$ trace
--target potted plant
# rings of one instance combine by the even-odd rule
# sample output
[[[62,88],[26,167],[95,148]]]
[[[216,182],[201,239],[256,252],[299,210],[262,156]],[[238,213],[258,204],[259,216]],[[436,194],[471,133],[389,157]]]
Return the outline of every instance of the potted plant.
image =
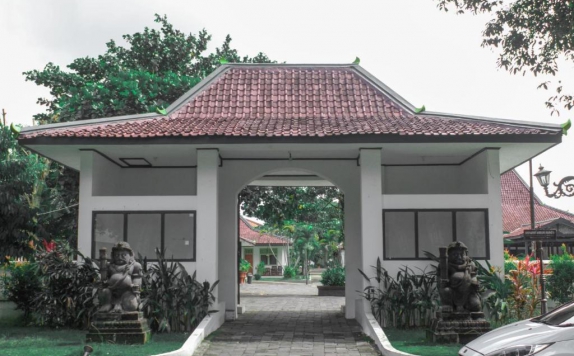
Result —
[[[244,284],[247,277],[247,272],[248,274],[250,267],[251,269],[251,264],[246,260],[241,258],[239,266],[240,278],[240,283],[243,284]]]
[[[262,261],[257,265],[256,270],[257,273],[254,275],[255,279],[256,280],[260,280],[261,278],[265,273],[266,267],[264,262]]]
[[[322,286],[317,286],[319,296],[345,296],[345,271],[344,267],[334,267],[332,268],[327,268],[321,275],[322,278],[321,281]]]

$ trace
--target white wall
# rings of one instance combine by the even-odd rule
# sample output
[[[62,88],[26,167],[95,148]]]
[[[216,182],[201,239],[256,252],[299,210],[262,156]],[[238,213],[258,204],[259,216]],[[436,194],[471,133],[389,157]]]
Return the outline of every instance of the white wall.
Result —
[[[466,162],[461,165],[451,166],[394,166],[382,167],[383,176],[382,183],[384,194],[486,194],[488,190],[486,175],[486,169],[487,151],[483,151]]]
[[[92,196],[167,196],[196,195],[197,191],[197,168],[121,168],[114,164],[97,153],[93,153],[93,160],[94,170],[92,192]]]

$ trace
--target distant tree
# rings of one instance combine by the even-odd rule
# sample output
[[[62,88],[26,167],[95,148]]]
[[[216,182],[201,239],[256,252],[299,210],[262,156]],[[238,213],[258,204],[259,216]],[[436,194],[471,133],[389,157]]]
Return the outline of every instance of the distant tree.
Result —
[[[46,170],[45,162],[36,155],[31,155],[19,145],[9,127],[0,124],[0,255],[2,259],[6,256],[28,256],[33,250],[29,247],[37,241],[35,216],[38,210],[37,202],[39,193],[44,187],[41,177]]]
[[[494,17],[487,23],[483,34],[484,38],[482,43],[482,47],[492,47],[501,49],[497,62],[498,66],[514,74],[525,74],[529,72],[535,75],[549,75],[556,76],[559,72],[559,61],[574,62],[574,0],[435,0],[442,11],[454,10],[458,13],[471,12],[472,14],[491,13]],[[572,95],[564,92],[562,83],[559,79],[557,83],[544,82],[538,87],[546,89],[552,84],[556,93],[547,100],[546,104],[553,112],[557,112],[557,105],[561,105],[568,110],[574,108],[574,99]]]
[[[48,63],[43,70],[33,70],[23,73],[27,80],[50,89],[51,98],[39,98],[38,103],[46,107],[46,112],[33,116],[40,123],[47,123],[71,121],[158,111],[168,106],[218,67],[222,61],[252,63],[266,63],[272,61],[262,52],[253,57],[246,56],[240,57],[236,49],[231,48],[231,36],[227,36],[223,44],[210,54],[204,54],[211,37],[204,29],[196,35],[186,35],[172,26],[167,19],[156,14],[154,20],[162,26],[159,30],[147,28],[141,33],[123,35],[123,39],[128,43],[128,47],[123,47],[110,40],[105,53],[94,58],[90,57],[77,58],[67,66],[69,72],[52,63]]]

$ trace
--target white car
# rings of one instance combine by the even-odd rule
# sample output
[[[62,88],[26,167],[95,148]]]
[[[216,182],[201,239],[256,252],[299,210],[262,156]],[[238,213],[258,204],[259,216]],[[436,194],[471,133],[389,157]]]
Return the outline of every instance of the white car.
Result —
[[[464,346],[459,352],[459,356],[524,356],[528,355],[547,356],[574,356],[574,301],[561,306],[546,314],[532,319],[522,321],[501,327],[481,336]]]

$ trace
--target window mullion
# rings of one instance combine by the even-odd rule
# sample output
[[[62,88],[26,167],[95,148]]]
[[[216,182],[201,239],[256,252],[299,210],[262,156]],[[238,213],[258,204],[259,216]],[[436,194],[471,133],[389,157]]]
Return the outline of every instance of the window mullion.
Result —
[[[414,211],[415,225],[415,258],[418,259],[419,259],[419,236],[418,229],[419,231],[418,220],[418,210],[416,211]]]

